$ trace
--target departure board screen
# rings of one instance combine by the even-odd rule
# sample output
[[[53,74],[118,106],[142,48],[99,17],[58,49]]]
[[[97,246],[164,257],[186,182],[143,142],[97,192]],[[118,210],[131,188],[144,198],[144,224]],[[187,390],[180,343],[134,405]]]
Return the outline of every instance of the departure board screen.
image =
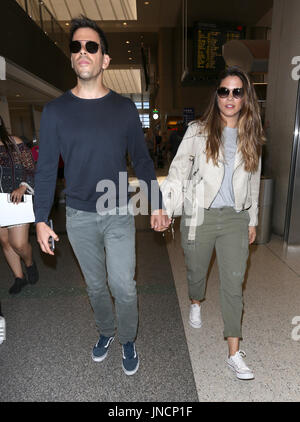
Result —
[[[245,38],[244,37],[244,27],[236,25],[228,25],[206,24],[196,23],[194,32],[195,48],[195,70],[201,74],[202,74],[204,79],[211,78],[215,78],[225,67],[225,62],[222,55],[222,47],[227,41]]]

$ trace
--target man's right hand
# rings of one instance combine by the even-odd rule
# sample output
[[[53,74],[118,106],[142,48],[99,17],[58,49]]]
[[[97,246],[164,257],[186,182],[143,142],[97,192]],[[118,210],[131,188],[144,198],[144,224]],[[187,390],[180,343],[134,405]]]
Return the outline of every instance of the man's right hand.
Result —
[[[52,255],[54,255],[54,253],[50,248],[49,241],[49,237],[52,236],[53,237],[55,241],[59,241],[59,239],[56,233],[44,222],[40,222],[36,224],[36,228],[37,240],[40,246],[41,250],[45,253]]]

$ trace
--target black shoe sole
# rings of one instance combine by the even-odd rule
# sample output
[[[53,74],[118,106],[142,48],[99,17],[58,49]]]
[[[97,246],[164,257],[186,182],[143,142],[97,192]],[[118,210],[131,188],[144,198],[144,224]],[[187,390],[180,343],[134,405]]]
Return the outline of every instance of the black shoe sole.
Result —
[[[33,285],[37,283],[39,279],[35,280],[37,281],[28,281],[28,285],[29,284]]]
[[[20,287],[19,286],[17,290],[12,290],[13,288],[13,285],[11,289],[9,289],[9,294],[13,294],[12,295],[20,293],[21,291],[28,283],[27,282],[23,284]]]
[[[35,284],[37,283],[39,279],[39,275],[36,264],[35,265],[35,261],[30,267],[26,267],[27,279],[28,283],[31,284]],[[28,268],[30,268],[30,271],[28,271]]]

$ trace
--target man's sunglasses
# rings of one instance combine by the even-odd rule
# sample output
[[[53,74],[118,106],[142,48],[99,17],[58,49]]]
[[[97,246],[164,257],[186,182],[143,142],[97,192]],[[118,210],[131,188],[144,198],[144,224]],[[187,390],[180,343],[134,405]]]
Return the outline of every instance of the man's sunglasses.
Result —
[[[85,43],[85,48],[87,52],[91,54],[95,54],[98,52],[99,46],[99,45],[101,45],[94,41],[71,41],[69,46],[70,48],[70,52],[75,54],[80,52],[82,47],[82,43],[86,42]]]
[[[232,90],[227,89],[229,88],[223,87],[219,87],[217,90],[217,95],[221,98],[227,98],[231,92],[234,98],[239,99],[243,98],[244,94],[244,88],[235,88]]]

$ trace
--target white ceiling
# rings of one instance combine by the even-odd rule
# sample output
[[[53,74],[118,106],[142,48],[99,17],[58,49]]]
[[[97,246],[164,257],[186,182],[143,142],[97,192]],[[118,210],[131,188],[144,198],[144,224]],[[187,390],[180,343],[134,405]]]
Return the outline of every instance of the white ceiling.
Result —
[[[62,92],[34,75],[6,59],[0,56],[1,68],[0,95],[6,97],[11,107],[15,107],[22,106],[27,103],[28,104],[42,105],[56,97],[62,94]]]
[[[142,93],[141,73],[140,69],[106,69],[103,75],[104,84],[111,89],[119,93],[125,94]]]
[[[44,2],[50,11],[58,21],[67,21],[82,14],[91,18],[94,20],[112,20],[110,21],[120,20],[124,21],[131,20],[137,20],[137,13],[136,0],[44,0]]]
[[[108,87],[120,93],[129,94],[140,93],[142,85],[141,58],[141,42],[151,50],[151,58],[155,60],[160,28],[173,27],[180,27],[182,22],[182,0],[149,0],[149,4],[146,5],[144,0],[44,0],[45,5],[59,22],[62,27],[68,32],[68,24],[73,17],[83,14],[96,21],[104,30],[109,41],[112,64],[104,75],[104,80]],[[188,24],[192,26],[195,21],[209,22],[213,21],[220,22],[234,21],[247,25],[256,25],[259,21],[272,7],[273,0],[230,0],[230,4],[222,0],[188,0]],[[21,80],[11,80],[11,85],[8,80],[0,83],[0,95],[7,95],[15,103],[24,101],[41,103],[45,102],[45,93],[40,90],[34,94],[35,84],[31,85],[25,84],[22,97],[16,97],[16,93],[22,93]],[[125,43],[130,39],[130,47]],[[21,4],[23,0],[16,0]],[[127,25],[122,25],[125,20]],[[129,62],[129,57],[133,58]]]

